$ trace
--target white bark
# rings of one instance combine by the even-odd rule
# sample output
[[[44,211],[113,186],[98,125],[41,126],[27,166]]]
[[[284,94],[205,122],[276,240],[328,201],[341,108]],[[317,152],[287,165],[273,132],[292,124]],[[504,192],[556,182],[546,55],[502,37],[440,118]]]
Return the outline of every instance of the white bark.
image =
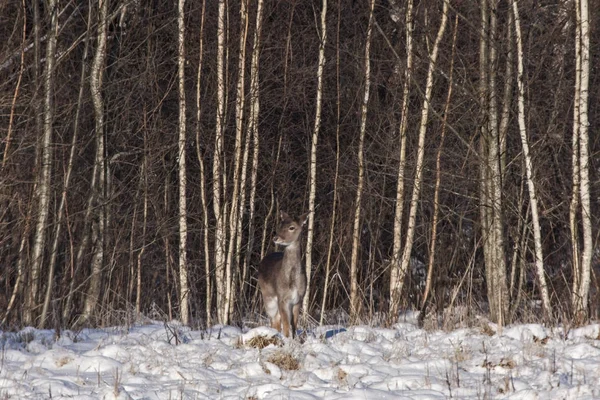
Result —
[[[201,88],[203,60],[204,30],[206,2],[207,1],[203,0],[202,4],[200,34],[199,35],[199,57],[196,84],[196,152],[199,165],[201,202],[203,221],[203,245],[205,269],[205,276],[206,294],[205,298],[206,326],[210,328],[212,321],[212,298],[211,265],[209,246],[209,235],[208,204],[206,190],[206,177],[204,159],[201,150]]]
[[[225,267],[226,282],[225,305],[225,312],[229,321],[232,300],[233,278],[233,267],[239,267],[238,247],[241,240],[241,226],[244,206],[245,188],[248,154],[248,147],[242,144],[243,140],[245,101],[245,77],[246,45],[248,30],[248,13],[246,7],[246,0],[241,0],[240,5],[240,24],[241,28],[238,59],[238,79],[236,89],[236,101],[235,116],[236,126],[235,131],[234,158],[231,204],[229,212],[229,241]],[[244,151],[242,156],[242,146]]]
[[[253,41],[250,78],[250,114],[248,128],[248,138],[252,137],[252,145],[253,147],[250,184],[248,226],[248,242],[242,278],[246,281],[249,261],[254,239],[254,219],[256,190],[258,170],[259,144],[259,132],[258,127],[260,106],[259,87],[260,45],[262,26],[263,4],[263,0],[258,0],[257,4],[256,19],[256,23]]]
[[[533,175],[533,168],[527,136],[527,130],[525,120],[525,99],[523,49],[522,38],[517,0],[512,0],[515,28],[515,33],[517,48],[517,72],[518,94],[518,119],[520,136],[523,149],[523,154],[526,171],[527,182],[530,199],[530,203],[533,227],[535,255],[535,264],[539,282],[543,308],[546,317],[549,318],[552,312],[545,275],[541,233],[538,208],[537,195]]]
[[[358,178],[354,209],[352,247],[350,269],[350,303],[351,307],[350,312],[351,317],[354,321],[358,320],[362,307],[362,299],[359,294],[358,273],[358,264],[361,230],[361,215],[362,195],[364,183],[364,144],[366,131],[366,127],[371,78],[370,65],[370,49],[373,26],[373,16],[375,0],[371,0],[368,27],[365,42],[364,75],[364,92],[361,107],[361,119],[359,131],[358,158]]]
[[[26,324],[35,324],[34,309],[37,304],[37,296],[39,290],[46,236],[47,221],[49,216],[50,186],[52,163],[52,144],[54,114],[53,105],[55,68],[58,19],[57,0],[48,0],[48,9],[51,15],[50,33],[48,39],[46,49],[46,66],[43,79],[44,89],[43,134],[41,144],[41,170],[38,183],[36,187],[37,209],[37,219],[35,229],[28,288],[27,292],[23,318]]]
[[[225,278],[225,240],[225,216],[221,206],[222,194],[221,184],[224,190],[225,182],[222,182],[223,178],[223,168],[222,163],[225,108],[225,32],[225,0],[219,0],[218,9],[217,46],[217,109],[213,158],[213,209],[215,216],[215,239],[214,243],[216,287],[217,293],[217,315],[219,324],[226,324],[228,315],[227,308],[227,302],[224,301],[227,289]]]
[[[404,276],[401,272],[401,256],[402,244],[401,240],[403,211],[404,207],[404,179],[406,164],[406,136],[408,125],[408,107],[410,87],[410,83],[412,79],[413,57],[413,0],[408,0],[406,8],[406,50],[407,54],[406,65],[404,76],[403,93],[401,111],[401,119],[399,131],[400,141],[400,149],[398,171],[397,176],[396,203],[394,219],[393,249],[390,276],[390,317],[392,321],[398,315]]]
[[[581,75],[581,21],[579,1],[574,1],[576,18],[575,41],[575,85],[573,113],[572,155],[572,176],[573,184],[569,219],[571,236],[573,275],[572,303],[574,311],[581,308],[579,296],[579,290],[581,283],[581,277],[579,247],[579,241],[577,217],[580,201],[580,156],[579,151],[580,109]]]
[[[581,217],[583,234],[583,247],[581,255],[579,286],[578,291],[574,293],[576,297],[574,307],[577,323],[582,323],[588,318],[588,302],[591,273],[591,265],[593,253],[593,243],[591,219],[589,164],[589,131],[588,108],[590,63],[590,43],[589,10],[588,0],[579,0],[580,20],[578,27],[580,31],[580,61],[579,114],[579,158]]]
[[[399,276],[398,287],[398,291],[401,292],[404,279],[408,270],[416,226],[416,218],[423,173],[425,149],[425,142],[430,104],[433,87],[433,77],[436,66],[438,52],[440,44],[444,34],[448,18],[449,0],[444,0],[441,22],[431,53],[429,56],[429,65],[426,84],[425,95],[423,101],[419,133],[414,183],[411,198],[405,244],[402,254]]]
[[[185,86],[185,21],[184,16],[185,0],[178,0],[178,7],[177,23],[178,29],[178,93],[179,97],[178,146],[179,209],[178,207],[179,219],[179,272],[180,290],[179,297],[181,322],[185,325],[189,325],[189,294],[188,277],[187,254],[187,218],[186,189],[187,174],[186,165],[186,109]]]
[[[93,102],[95,119],[96,150],[94,171],[97,175],[97,186],[92,186],[96,199],[100,199],[96,212],[97,213],[92,222],[92,242],[94,246],[91,271],[90,284],[85,298],[81,322],[90,319],[96,308],[101,293],[101,279],[104,256],[105,207],[104,202],[105,178],[105,152],[104,129],[104,102],[102,92],[102,85],[106,53],[107,35],[106,31],[108,15],[107,6],[108,0],[100,0],[98,6],[97,46],[92,65],[90,80],[90,89]]]
[[[312,135],[309,171],[310,171],[309,190],[309,210],[307,230],[307,238],[305,254],[307,284],[306,289],[306,293],[303,300],[303,311],[305,315],[309,312],[309,304],[311,296],[312,252],[314,233],[315,209],[317,162],[317,145],[321,122],[323,82],[323,73],[326,61],[325,54],[325,48],[327,40],[326,18],[327,14],[327,0],[322,0],[322,8],[320,18],[320,37],[319,54],[317,74],[317,85],[314,128]]]
[[[325,269],[325,278],[323,288],[323,294],[319,324],[323,325],[328,294],[331,269],[331,262],[333,246],[335,235],[335,225],[337,214],[338,190],[338,181],[340,158],[340,138],[341,104],[340,75],[340,42],[341,0],[338,0],[338,15],[336,49],[336,91],[337,95],[336,110],[336,159],[333,186],[333,196],[328,248]]]
[[[57,252],[62,229],[62,224],[70,182],[79,130],[79,121],[87,75],[87,57],[89,49],[89,39],[92,13],[88,12],[87,28],[84,50],[82,60],[80,84],[78,96],[77,109],[75,115],[71,145],[64,180],[60,203],[58,209],[53,241],[50,254],[49,265],[49,270],[47,280],[47,285],[40,323],[40,327],[44,327],[48,317],[48,312],[52,293]]]

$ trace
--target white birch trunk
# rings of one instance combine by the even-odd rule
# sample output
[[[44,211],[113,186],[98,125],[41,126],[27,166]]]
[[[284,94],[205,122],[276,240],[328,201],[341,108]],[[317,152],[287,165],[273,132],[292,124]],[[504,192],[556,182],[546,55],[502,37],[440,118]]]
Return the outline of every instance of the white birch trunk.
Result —
[[[248,30],[248,15],[246,7],[246,0],[240,1],[240,24],[241,28],[238,59],[238,78],[236,88],[236,99],[235,118],[236,124],[235,133],[233,179],[232,183],[233,189],[229,214],[229,241],[225,267],[225,281],[226,287],[224,311],[227,315],[227,320],[230,320],[230,313],[232,304],[233,272],[234,266],[239,267],[239,260],[236,246],[238,239],[238,226],[241,226],[241,219],[243,215],[244,200],[243,196],[245,188],[245,181],[248,153],[247,147],[243,145],[243,141],[245,101],[245,77],[246,45]],[[242,146],[245,150],[242,156]]]
[[[186,185],[187,178],[186,163],[186,109],[185,86],[185,16],[184,12],[185,4],[185,0],[179,0],[177,21],[178,31],[178,93],[179,97],[178,144],[178,154],[179,206],[178,210],[179,216],[179,272],[180,290],[179,297],[181,322],[185,325],[189,325],[189,294],[188,277],[187,254],[187,220]]]
[[[312,249],[314,237],[315,206],[316,188],[317,162],[317,147],[321,121],[323,82],[323,73],[326,61],[325,56],[325,48],[327,40],[326,18],[327,14],[327,0],[322,0],[322,8],[320,18],[320,37],[319,54],[317,74],[317,85],[314,128],[312,135],[309,171],[310,171],[309,190],[309,210],[307,232],[307,238],[305,254],[305,260],[306,264],[305,268],[307,281],[306,292],[303,301],[303,309],[304,315],[308,315],[311,295],[312,254]]]
[[[340,132],[341,110],[340,68],[340,40],[341,0],[338,0],[338,15],[336,49],[336,92],[337,96],[336,109],[336,159],[333,186],[333,196],[328,248],[325,269],[325,278],[323,288],[323,296],[322,300],[319,324],[323,325],[328,294],[331,268],[331,262],[334,238],[335,236],[335,225],[337,214],[338,190],[338,181],[340,158]]]
[[[573,182],[569,221],[571,236],[573,275],[572,301],[573,311],[575,314],[580,307],[579,293],[581,282],[581,277],[579,247],[579,239],[577,218],[580,201],[580,155],[579,151],[580,109],[581,81],[581,12],[578,0],[574,1],[576,18],[575,39],[575,85],[573,113],[572,155],[572,178]]]
[[[373,16],[375,0],[371,0],[368,27],[365,41],[364,76],[364,92],[361,107],[361,119],[359,131],[358,158],[358,178],[354,209],[352,247],[350,269],[350,303],[351,307],[350,312],[351,320],[358,321],[362,308],[362,299],[359,294],[358,273],[358,264],[361,230],[361,215],[362,195],[364,183],[364,146],[369,98],[370,94],[370,81],[371,77],[370,66],[370,49],[373,26]]]
[[[525,101],[523,49],[519,13],[517,0],[512,0],[515,28],[515,33],[517,48],[517,72],[518,94],[518,120],[520,136],[523,149],[523,154],[526,171],[527,182],[530,199],[530,203],[533,227],[535,255],[535,264],[539,282],[543,308],[546,318],[550,318],[552,312],[545,275],[541,233],[538,208],[537,195],[533,175],[533,168],[527,136],[527,130],[525,120]]]
[[[392,261],[390,275],[390,305],[389,316],[391,321],[394,321],[399,311],[402,287],[405,275],[401,273],[401,256],[402,244],[401,240],[403,211],[404,207],[404,179],[406,164],[406,136],[408,125],[408,108],[410,85],[412,79],[413,57],[413,0],[408,0],[406,8],[406,50],[407,54],[406,65],[404,76],[403,93],[401,109],[401,119],[399,131],[400,141],[400,148],[395,205]],[[396,68],[400,68],[398,64]]]
[[[580,20],[578,27],[580,31],[580,58],[581,62],[580,67],[579,114],[579,160],[581,216],[583,232],[583,247],[581,255],[579,286],[574,310],[577,323],[582,324],[588,317],[588,301],[591,272],[591,265],[593,253],[593,243],[591,217],[590,192],[589,165],[589,131],[588,108],[590,63],[590,43],[589,10],[588,0],[579,0]]]
[[[217,109],[213,158],[213,209],[215,216],[215,234],[214,249],[217,298],[217,315],[219,324],[227,324],[227,302],[224,301],[227,289],[225,278],[225,268],[226,258],[225,217],[221,204],[222,196],[222,184],[224,190],[222,157],[223,155],[223,143],[225,108],[225,40],[225,0],[219,0],[218,9],[217,46]]]
[[[425,97],[423,101],[417,152],[417,158],[415,168],[415,176],[411,198],[407,229],[406,236],[406,240],[402,254],[398,287],[399,292],[401,292],[405,277],[408,270],[413,243],[416,224],[416,218],[422,180],[423,172],[423,166],[425,151],[425,142],[430,103],[433,89],[433,75],[436,67],[437,57],[441,41],[443,37],[447,23],[448,18],[449,0],[444,0],[441,22],[431,53],[429,56],[429,65],[426,84]]]
[[[256,23],[253,41],[250,78],[250,114],[248,128],[248,141],[251,136],[253,148],[250,183],[248,229],[248,239],[247,248],[242,278],[246,281],[250,255],[253,247],[254,237],[254,219],[256,190],[258,171],[259,141],[259,132],[258,127],[260,107],[259,87],[260,45],[262,27],[263,9],[263,0],[258,0],[257,4],[256,19]]]
[[[56,0],[48,0],[48,9],[51,15],[51,20],[46,49],[46,66],[43,79],[44,89],[43,134],[41,144],[41,171],[35,193],[38,202],[37,209],[37,219],[35,228],[28,287],[26,297],[23,319],[26,324],[35,324],[34,308],[36,307],[41,275],[46,237],[47,220],[49,216],[50,187],[53,151],[52,144],[54,113],[53,106],[56,47],[58,31],[58,12]]]
[[[90,89],[94,107],[96,143],[95,167],[94,169],[97,174],[97,185],[92,188],[95,193],[97,199],[100,199],[96,214],[92,222],[92,242],[94,246],[91,269],[90,284],[85,298],[81,322],[90,319],[96,308],[101,293],[101,278],[104,259],[104,230],[105,216],[104,212],[105,166],[104,115],[104,103],[102,93],[102,82],[103,78],[107,36],[106,32],[107,24],[107,0],[101,0],[98,5],[98,16],[97,45],[91,70],[90,83]]]
[[[206,326],[210,327],[212,323],[212,298],[211,263],[209,245],[209,235],[208,204],[206,190],[206,177],[204,159],[201,150],[201,90],[203,59],[204,31],[206,1],[203,0],[202,4],[201,19],[199,38],[199,57],[196,84],[196,152],[199,165],[201,202],[203,221],[203,233],[202,237],[205,268],[205,277],[206,293],[205,300]]]

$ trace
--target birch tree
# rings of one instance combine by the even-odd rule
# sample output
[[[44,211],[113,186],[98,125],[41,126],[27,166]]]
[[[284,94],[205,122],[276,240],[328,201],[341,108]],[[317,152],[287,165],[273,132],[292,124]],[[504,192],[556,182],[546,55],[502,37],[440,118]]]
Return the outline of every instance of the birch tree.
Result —
[[[340,162],[340,133],[341,111],[340,67],[340,34],[341,12],[341,0],[338,0],[338,8],[336,36],[336,93],[337,97],[336,106],[336,147],[335,168],[333,180],[333,195],[328,247],[327,248],[327,255],[325,267],[325,275],[323,289],[323,296],[321,306],[320,319],[319,324],[323,325],[328,294],[331,271],[331,263],[335,231],[337,213],[338,193],[338,182]]]
[[[576,8],[576,72],[578,80],[576,78],[574,115],[573,142],[573,199],[579,196],[579,201],[572,199],[571,218],[572,240],[574,249],[579,246],[575,232],[578,228],[574,219],[575,210],[580,203],[583,246],[579,259],[579,251],[574,251],[573,257],[574,275],[572,304],[576,323],[581,324],[588,318],[588,301],[593,250],[590,197],[589,162],[589,131],[588,108],[590,65],[590,39],[589,16],[589,5],[587,0],[576,0],[575,4]]]
[[[480,75],[479,98],[481,112],[480,121],[480,214],[486,275],[487,293],[491,319],[500,325],[504,325],[508,310],[508,291],[506,279],[506,261],[504,255],[504,245],[502,211],[502,185],[501,181],[498,120],[495,65],[497,60],[496,41],[497,27],[496,12],[497,0],[482,0],[480,4],[481,13],[480,42]],[[491,4],[492,11],[488,10]]]
[[[225,83],[225,0],[219,0],[218,8],[217,45],[217,105],[212,173],[213,210],[215,218],[214,258],[217,296],[217,315],[219,324],[228,324],[228,302],[225,298],[227,290],[227,285],[225,273],[226,255],[226,242],[225,231],[226,217],[222,205],[222,190],[226,189],[222,181],[223,167],[222,163],[225,109],[225,94],[226,90]]]
[[[423,175],[425,150],[425,142],[430,105],[432,95],[434,80],[434,75],[440,45],[447,25],[449,5],[449,0],[444,0],[440,25],[433,46],[429,55],[429,64],[425,90],[425,94],[421,110],[421,121],[420,121],[416,163],[415,166],[415,174],[409,212],[405,243],[403,249],[397,286],[394,288],[401,292],[403,283],[409,267],[415,232],[417,211]]]
[[[350,303],[351,307],[350,312],[351,317],[354,321],[358,321],[362,306],[362,299],[359,292],[358,273],[358,269],[361,226],[361,210],[364,181],[365,168],[364,163],[364,144],[366,132],[366,127],[371,78],[370,65],[370,50],[373,25],[373,16],[375,0],[370,0],[370,6],[369,19],[365,41],[364,66],[364,92],[361,105],[361,116],[359,132],[358,155],[358,178],[354,209],[351,262],[350,265]]]
[[[92,180],[92,193],[89,198],[95,198],[98,202],[94,210],[95,215],[91,223],[92,229],[93,254],[92,256],[90,282],[84,301],[82,316],[80,322],[88,321],[92,316],[96,308],[102,289],[102,271],[104,260],[105,220],[105,206],[104,202],[105,182],[105,166],[104,109],[104,101],[102,91],[102,84],[104,72],[107,42],[108,0],[99,0],[98,8],[97,43],[90,73],[90,88],[94,110],[96,149],[94,165],[94,176]]]
[[[539,218],[537,194],[533,174],[533,168],[527,135],[527,129],[525,121],[525,96],[523,50],[522,37],[519,13],[517,1],[513,0],[512,3],[515,27],[515,34],[517,49],[517,74],[518,96],[518,120],[520,136],[523,150],[523,155],[526,171],[526,178],[529,192],[532,222],[533,226],[535,263],[537,273],[544,312],[547,319],[551,318],[551,307],[545,275],[541,231]]]
[[[408,108],[410,89],[410,84],[412,80],[413,58],[413,0],[407,0],[405,22],[406,46],[406,66],[404,72],[404,81],[403,85],[401,109],[401,119],[399,129],[400,144],[394,217],[392,258],[390,276],[390,304],[389,317],[391,321],[394,321],[399,311],[400,301],[405,273],[401,270],[402,230],[402,221],[404,206],[404,179],[406,164],[406,136],[408,125]],[[401,67],[399,59],[395,67],[397,71]]]
[[[206,0],[202,1],[200,30],[199,37],[199,52],[198,69],[196,83],[196,151],[199,167],[199,173],[201,202],[203,222],[203,231],[202,238],[205,268],[205,284],[206,293],[205,300],[206,326],[211,326],[212,320],[212,300],[211,263],[209,247],[209,233],[208,204],[206,190],[206,177],[204,157],[201,151],[202,136],[201,119],[201,93],[203,60],[204,50],[204,30],[205,22]]]
[[[50,25],[46,47],[46,66],[43,79],[44,89],[43,130],[41,144],[41,169],[35,191],[35,196],[37,200],[37,220],[35,226],[33,245],[31,256],[31,265],[29,271],[29,279],[26,292],[23,319],[26,324],[35,324],[35,314],[34,309],[37,305],[44,255],[44,250],[46,246],[46,234],[50,203],[50,184],[52,169],[52,141],[54,126],[54,95],[56,56],[56,44],[58,36],[58,5],[57,0],[48,0],[48,10],[50,14]]]
[[[46,64],[43,78],[44,92],[43,117],[43,126],[42,139],[40,143],[41,149],[41,169],[35,191],[35,196],[37,200],[37,218],[34,233],[34,238],[28,284],[26,293],[23,319],[26,324],[35,324],[35,314],[34,309],[37,305],[46,239],[47,223],[49,216],[50,189],[53,153],[52,146],[54,116],[53,101],[55,80],[56,47],[58,32],[58,13],[57,0],[48,0],[48,10],[50,14],[50,24],[46,48]]]
[[[83,99],[87,77],[87,57],[89,50],[89,38],[91,30],[91,18],[92,14],[90,9],[88,13],[86,37],[83,55],[81,65],[81,73],[76,111],[73,126],[73,133],[71,141],[70,149],[60,202],[57,213],[53,240],[50,253],[48,276],[47,277],[47,284],[40,322],[40,326],[44,327],[47,320],[54,283],[54,279],[58,247],[61,237],[63,222],[67,200],[67,196],[71,180],[77,140],[79,135],[79,123]]]
[[[324,70],[326,60],[325,55],[325,48],[327,41],[326,19],[327,15],[327,0],[322,0],[322,8],[320,16],[320,32],[319,53],[317,73],[317,85],[314,126],[312,134],[309,169],[310,173],[309,184],[309,210],[307,230],[307,238],[305,254],[307,284],[306,289],[306,293],[303,300],[303,311],[305,316],[309,311],[311,292],[312,256],[312,251],[314,236],[315,207],[317,169],[317,147],[321,122],[322,102],[323,92]]]
[[[181,322],[185,325],[189,325],[189,294],[188,277],[187,254],[187,216],[186,193],[187,172],[186,167],[186,108],[185,85],[185,65],[186,61],[185,50],[185,0],[178,0],[177,24],[178,28],[178,90],[179,108],[178,131],[178,167],[179,205],[178,209],[179,217],[179,285],[180,292],[179,295]]]
[[[248,140],[252,139],[252,145],[253,149],[250,182],[249,206],[248,227],[248,242],[242,277],[246,282],[249,261],[254,242],[254,219],[258,171],[259,151],[259,143],[260,139],[259,130],[260,99],[259,82],[260,53],[261,49],[261,36],[263,21],[263,0],[258,0],[257,5],[255,29],[253,39],[250,78],[250,112],[248,126]]]
[[[229,223],[229,241],[225,267],[226,282],[225,305],[228,320],[232,307],[232,296],[234,267],[239,267],[238,249],[241,239],[241,226],[245,201],[245,188],[248,154],[248,147],[243,144],[245,104],[245,80],[246,46],[248,31],[248,14],[246,0],[241,0],[240,5],[240,27],[241,27],[238,58],[238,78],[236,88],[235,117],[235,137],[233,163],[232,193],[228,219]]]

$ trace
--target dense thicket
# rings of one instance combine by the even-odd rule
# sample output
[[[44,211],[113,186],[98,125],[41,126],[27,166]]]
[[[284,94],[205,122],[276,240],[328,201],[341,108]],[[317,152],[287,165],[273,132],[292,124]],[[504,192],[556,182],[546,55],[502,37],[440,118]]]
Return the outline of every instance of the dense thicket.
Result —
[[[178,131],[177,2],[108,0],[107,45],[102,75],[104,161],[98,162],[97,120],[90,80],[98,39],[99,8],[96,2],[57,2],[58,31],[52,31],[50,1],[13,1],[0,4],[0,310],[4,329],[25,323],[69,326],[75,322],[111,324],[134,320],[139,262],[141,274],[140,313],[179,319]],[[481,126],[488,123],[480,95],[480,3],[452,1],[434,72],[421,188],[409,272],[402,293],[401,309],[420,309],[431,240],[437,150],[445,122],[446,135],[440,160],[440,193],[431,307],[433,313],[462,306],[472,315],[489,312],[481,215]],[[250,214],[250,177],[243,203],[241,245],[232,260],[234,296],[229,322],[236,322],[260,312],[254,269],[264,252],[272,250],[271,236],[279,209],[298,214],[308,211],[309,160],[315,115],[321,0],[264,2],[259,63],[258,163],[254,214]],[[545,271],[554,317],[571,317],[574,248],[583,246],[583,227],[575,237],[570,230],[569,215],[573,189],[573,125],[577,61],[575,55],[577,22],[574,1],[518,1],[523,40],[525,117],[539,210]],[[349,311],[350,262],[358,171],[358,144],[364,84],[364,48],[369,15],[369,2],[340,0],[328,2],[322,115],[318,142],[311,286],[308,314],[319,319],[331,226],[334,234],[326,310]],[[376,1],[370,54],[371,82],[364,147],[364,189],[361,203],[358,280],[363,306],[360,317],[365,321],[388,312],[400,142],[399,129],[406,60],[405,3],[391,1]],[[218,305],[217,286],[206,292],[206,266],[214,274],[215,219],[211,194],[217,106],[217,1],[207,1],[202,25],[202,1],[189,1],[185,8],[185,86],[187,102],[187,258],[192,322],[205,323],[207,294]],[[508,320],[541,316],[526,173],[517,115],[517,82],[507,74],[506,62],[516,63],[510,2],[499,1],[492,11],[497,18],[497,34],[488,43],[499,55],[489,68],[496,73],[497,97],[493,99],[502,109],[505,83],[510,81],[509,119],[501,169],[501,212],[510,314]],[[404,224],[408,214],[429,59],[441,18],[442,1],[422,1],[414,3],[413,62],[407,116]],[[600,251],[598,246],[600,189],[598,124],[600,92],[598,3],[590,2],[589,156],[591,215],[594,249],[589,317],[600,317]],[[239,0],[226,2],[225,118],[222,162],[225,186],[224,207],[231,206],[234,180],[238,62],[241,28]],[[43,167],[44,109],[47,42],[55,33],[57,41],[50,108],[52,112],[51,174],[45,236],[39,276],[33,273]],[[84,322],[87,297],[98,243],[102,245],[100,298]],[[246,73],[249,77],[257,2],[249,0]],[[200,36],[203,41],[198,125],[196,96]],[[249,143],[251,164],[254,141],[246,134],[250,116],[245,112],[242,144]],[[453,92],[445,115],[450,68],[453,59]],[[202,178],[209,194],[204,204],[200,191]],[[43,307],[49,284],[51,288],[48,310]],[[245,81],[248,111],[250,79]],[[203,161],[206,174],[201,175],[198,154]],[[451,33],[458,23],[455,45]],[[64,207],[59,207],[67,183]],[[336,159],[340,163],[335,187]],[[208,210],[205,230],[203,206]],[[53,257],[57,265],[49,276]]]

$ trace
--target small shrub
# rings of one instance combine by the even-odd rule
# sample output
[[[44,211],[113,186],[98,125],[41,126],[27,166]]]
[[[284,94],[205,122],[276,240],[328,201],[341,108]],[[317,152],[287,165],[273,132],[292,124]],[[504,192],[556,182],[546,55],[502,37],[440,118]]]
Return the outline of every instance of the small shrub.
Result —
[[[290,371],[299,369],[300,365],[298,361],[291,353],[279,350],[269,356],[266,361],[267,361],[275,365],[281,369]]]

